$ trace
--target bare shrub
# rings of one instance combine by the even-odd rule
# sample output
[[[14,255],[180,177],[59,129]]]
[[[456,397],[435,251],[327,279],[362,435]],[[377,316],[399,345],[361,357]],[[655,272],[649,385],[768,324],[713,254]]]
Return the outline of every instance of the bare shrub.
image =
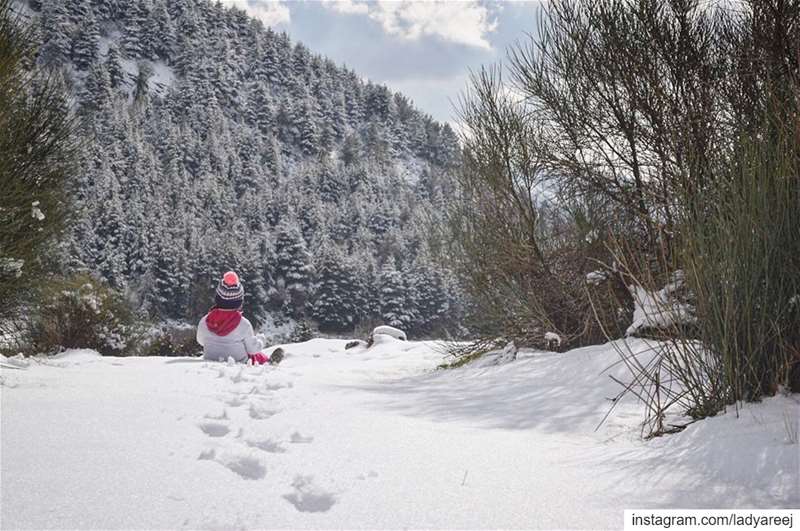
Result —
[[[86,275],[78,275],[69,278],[51,281],[40,293],[29,327],[32,353],[54,353],[71,348],[83,348],[94,349],[104,355],[127,355],[133,353],[141,331],[132,312],[121,295],[102,283]]]

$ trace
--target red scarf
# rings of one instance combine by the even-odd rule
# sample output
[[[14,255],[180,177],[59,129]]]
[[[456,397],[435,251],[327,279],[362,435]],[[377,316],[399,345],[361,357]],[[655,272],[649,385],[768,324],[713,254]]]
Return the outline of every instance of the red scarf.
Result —
[[[242,317],[242,312],[238,310],[228,310],[217,308],[213,308],[208,314],[206,318],[206,323],[209,330],[219,336],[226,336],[238,326]]]

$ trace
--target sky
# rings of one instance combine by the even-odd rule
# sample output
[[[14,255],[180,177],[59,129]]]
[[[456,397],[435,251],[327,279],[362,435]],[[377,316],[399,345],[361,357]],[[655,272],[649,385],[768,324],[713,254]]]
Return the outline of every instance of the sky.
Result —
[[[244,9],[278,31],[286,31],[293,40],[302,42],[312,50],[352,69],[363,78],[386,85],[410,98],[418,108],[442,122],[455,122],[453,103],[468,84],[469,71],[504,60],[508,46],[527,39],[526,34],[535,31],[537,13],[540,5],[539,1],[491,2],[480,0],[372,0],[223,0],[223,3]]]

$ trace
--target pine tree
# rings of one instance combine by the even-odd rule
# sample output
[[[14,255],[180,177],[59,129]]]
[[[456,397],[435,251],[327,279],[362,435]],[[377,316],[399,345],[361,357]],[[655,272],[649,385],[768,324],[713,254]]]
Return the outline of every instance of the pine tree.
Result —
[[[143,38],[144,34],[143,29],[147,16],[147,12],[142,2],[132,2],[127,5],[125,13],[125,23],[122,40],[122,50],[125,56],[130,59],[137,60],[143,57],[144,53],[144,47]]]
[[[358,133],[351,133],[345,137],[342,149],[342,161],[347,165],[355,164],[363,155],[363,147],[360,139]]]
[[[276,278],[283,283],[285,291],[284,301],[292,316],[302,316],[305,311],[305,306],[311,292],[312,278],[312,270],[311,258],[298,227],[288,223],[284,223],[279,227],[276,243]]]
[[[42,0],[42,46],[40,52],[40,60],[46,64],[54,64],[59,65],[64,63],[70,55],[72,46],[72,40],[69,16],[65,3],[61,0]]]
[[[90,16],[93,17],[91,4],[85,0],[61,0],[64,2],[70,23],[79,28]]]
[[[94,10],[99,20],[107,20],[112,19],[118,16],[120,12],[120,0],[92,0],[94,6]]]
[[[433,332],[437,326],[443,324],[450,309],[450,305],[442,274],[437,270],[433,264],[421,257],[407,275],[408,284],[412,286],[414,314],[413,330],[425,334]]]
[[[312,309],[312,316],[319,322],[321,330],[336,332],[352,330],[358,319],[359,313],[357,287],[353,278],[353,271],[343,252],[329,241],[325,241],[319,248],[315,268],[316,276],[314,302]]]
[[[298,322],[289,339],[290,343],[296,343],[305,342],[313,339],[314,335],[313,331],[310,324],[307,319],[303,319]]]
[[[266,83],[256,83],[250,94],[247,112],[248,121],[260,131],[262,135],[268,135],[273,129],[275,124],[273,111],[271,107],[271,99]]]
[[[380,311],[381,317],[385,324],[404,330],[408,330],[411,324],[413,319],[408,307],[408,303],[406,289],[401,275],[391,262],[387,262],[381,270],[380,277]]]
[[[121,59],[119,51],[116,45],[112,44],[109,48],[105,63],[112,89],[118,89],[126,83],[125,72],[121,64]]]
[[[301,101],[299,106],[296,106],[293,120],[296,125],[297,131],[297,135],[296,140],[303,153],[310,156],[316,154],[320,146],[320,142],[316,111],[312,99],[307,93]]]
[[[110,106],[112,98],[112,89],[109,75],[105,65],[96,63],[91,66],[85,82],[83,98],[83,111],[110,113]]]
[[[261,152],[261,163],[264,168],[266,174],[273,177],[277,176],[281,166],[281,158],[280,147],[277,140],[270,131],[265,138],[263,144],[264,148]]]
[[[80,29],[78,32],[72,47],[72,60],[79,69],[84,70],[88,69],[92,64],[96,62],[98,57],[99,37],[99,31],[93,11],[89,7],[80,25]]]
[[[326,160],[320,163],[319,174],[314,192],[313,193],[320,198],[323,202],[338,203],[345,192],[345,182],[337,168],[334,167],[330,160]]]
[[[163,0],[159,0],[155,4],[153,8],[149,13],[144,23],[143,30],[142,46],[144,57],[148,58],[152,60],[165,59],[171,55],[176,45],[176,40],[175,29],[167,10],[166,4]]]
[[[44,264],[50,261],[66,220],[71,213],[70,205],[64,199],[68,184],[72,185],[73,164],[78,154],[76,148],[75,125],[67,112],[68,103],[64,88],[58,78],[29,63],[36,51],[29,27],[18,16],[9,0],[0,0],[0,48],[2,55],[0,62],[0,180],[4,188],[0,198],[0,296],[3,302],[0,312],[0,320],[7,331],[7,323],[18,323],[22,314],[26,327],[29,323],[31,303],[29,286],[38,286],[47,275],[40,274]],[[52,3],[48,1],[49,17],[55,13]]]
[[[134,85],[134,101],[141,103],[143,99],[147,98],[150,92],[149,85],[149,79],[154,75],[153,68],[147,63],[141,61],[138,65],[138,73]]]

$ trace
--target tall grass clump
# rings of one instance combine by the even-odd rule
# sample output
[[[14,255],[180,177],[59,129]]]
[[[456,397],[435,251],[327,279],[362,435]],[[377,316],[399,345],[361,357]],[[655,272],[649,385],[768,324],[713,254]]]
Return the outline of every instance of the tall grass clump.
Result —
[[[790,124],[782,124],[760,139],[742,134],[727,158],[716,163],[714,185],[702,196],[686,197],[687,207],[680,231],[680,246],[673,260],[663,267],[678,272],[667,284],[636,262],[636,257],[618,245],[616,255],[627,279],[652,296],[650,311],[658,325],[645,333],[655,341],[647,352],[635,352],[627,341],[614,343],[631,376],[628,382],[620,381],[626,393],[635,394],[645,405],[644,426],[651,436],[675,429],[666,423],[669,412],[686,413],[695,418],[713,416],[726,406],[741,401],[751,401],[775,394],[782,386],[790,386],[790,374],[800,362],[800,162],[800,128],[796,120]],[[692,315],[683,314],[683,302],[669,296],[674,290],[683,290],[691,304]]]
[[[775,393],[780,385],[787,383],[792,358],[800,345],[800,307],[798,297],[800,290],[800,139],[797,119],[792,124],[780,124],[774,133],[760,139],[745,136],[738,140],[733,157],[720,170],[709,204],[702,204],[702,198],[695,198],[685,231],[685,265],[687,281],[696,295],[700,339],[703,345],[717,359],[725,386],[718,391],[720,401],[751,400]]]

